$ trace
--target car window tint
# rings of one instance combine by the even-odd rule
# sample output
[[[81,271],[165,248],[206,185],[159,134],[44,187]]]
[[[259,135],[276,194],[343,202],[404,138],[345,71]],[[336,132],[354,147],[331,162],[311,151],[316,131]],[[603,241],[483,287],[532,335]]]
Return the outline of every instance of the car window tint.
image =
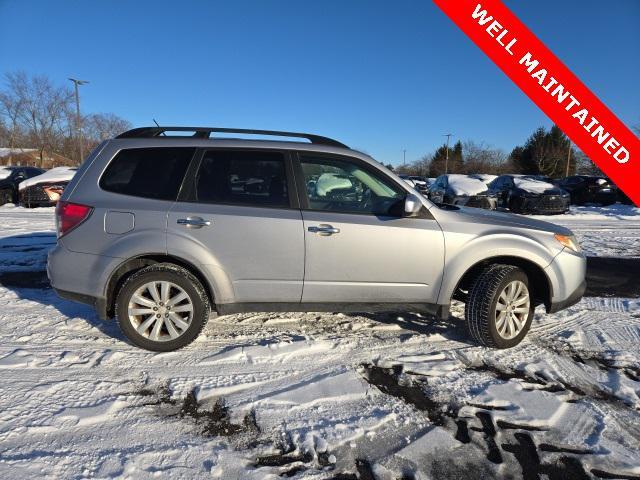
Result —
[[[279,152],[223,150],[211,150],[206,152],[196,176],[195,191],[195,201],[206,203],[217,203],[256,206],[289,207],[289,201],[284,156]]]
[[[352,213],[369,214],[381,216],[397,216],[401,215],[403,203],[406,193],[403,189],[373,170],[361,166],[357,163],[335,158],[321,157],[316,157],[304,154],[301,158],[301,164],[309,207],[312,210]]]
[[[195,152],[195,148],[139,148],[120,151],[110,163],[101,178],[100,187],[104,190],[116,193],[147,198],[167,200],[175,200],[190,160]]]

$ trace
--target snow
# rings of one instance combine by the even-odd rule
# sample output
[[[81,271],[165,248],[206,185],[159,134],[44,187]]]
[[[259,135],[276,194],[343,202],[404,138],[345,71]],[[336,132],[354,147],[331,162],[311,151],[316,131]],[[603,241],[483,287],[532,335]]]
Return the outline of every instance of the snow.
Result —
[[[469,196],[478,194],[487,191],[487,186],[483,181],[466,175],[458,174],[448,174],[448,182],[449,186],[456,195],[465,195]]]
[[[15,148],[1,147],[0,150],[0,158],[5,157],[11,155],[15,155],[36,151],[36,149],[30,148]]]
[[[12,170],[8,168],[0,167],[0,180],[8,178],[11,175],[12,171]]]
[[[90,307],[60,299],[46,286],[45,255],[55,241],[53,210],[3,206],[0,215],[0,478],[188,478],[259,479],[289,476],[299,479],[328,479],[344,474],[387,480],[399,478],[519,478],[523,469],[542,478],[571,478],[562,466],[574,462],[588,474],[620,478],[640,475],[640,298],[592,297],[552,316],[538,308],[528,338],[512,350],[494,350],[470,345],[462,327],[463,305],[455,302],[450,319],[441,323],[417,314],[252,313],[213,317],[197,341],[179,352],[151,353],[126,344],[114,321],[100,321]],[[580,207],[550,220],[573,228],[589,255],[640,256],[640,209],[620,205],[600,209]]]
[[[487,174],[473,174],[472,176],[479,179],[487,185],[497,178],[497,175]]]
[[[532,193],[537,193],[541,194],[550,189],[556,188],[554,185],[546,182],[529,177],[520,177],[514,176],[513,180],[516,187]]]
[[[38,176],[32,177],[23,181],[19,185],[19,189],[21,190],[33,185],[43,182],[59,182],[70,181],[78,169],[74,167],[55,167]]]

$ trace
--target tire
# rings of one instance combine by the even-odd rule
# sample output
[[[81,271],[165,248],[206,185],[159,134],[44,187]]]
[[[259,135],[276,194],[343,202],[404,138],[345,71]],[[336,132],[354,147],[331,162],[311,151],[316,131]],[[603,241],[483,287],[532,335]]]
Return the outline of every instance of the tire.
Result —
[[[2,189],[4,190],[0,190],[0,205],[3,205],[7,203],[16,203],[15,196],[13,191],[9,189]]]
[[[518,204],[519,203],[517,199],[512,197],[509,201],[508,206],[509,210],[513,213],[519,214],[523,214],[523,211]]]
[[[210,311],[210,305],[208,295],[199,280],[186,269],[170,263],[160,263],[143,268],[130,276],[121,287],[116,298],[115,310],[117,321],[123,333],[134,345],[148,350],[165,352],[179,349],[189,344],[197,338],[207,323]],[[155,301],[150,289],[145,288],[152,284],[157,296]],[[166,291],[155,282],[171,285]],[[173,305],[169,305],[172,301],[184,295],[187,296]],[[137,329],[146,325],[147,326],[142,334]],[[149,313],[129,315],[133,311]]]
[[[520,268],[510,265],[496,264],[488,267],[478,276],[471,287],[468,300],[465,307],[465,316],[469,333],[472,339],[480,345],[501,349],[510,348],[520,343],[529,330],[534,315],[534,307],[527,276]],[[516,289],[520,284],[525,287],[528,298],[528,304],[521,304],[513,309],[513,315],[518,315],[519,322],[515,323],[509,316],[511,310],[503,309],[506,316],[500,325],[497,321],[497,308],[499,300],[502,308],[505,302],[501,297],[507,287],[513,285]],[[515,328],[509,333],[514,334],[510,339],[508,334],[504,335],[500,333],[499,327],[506,328],[520,324],[520,329]]]

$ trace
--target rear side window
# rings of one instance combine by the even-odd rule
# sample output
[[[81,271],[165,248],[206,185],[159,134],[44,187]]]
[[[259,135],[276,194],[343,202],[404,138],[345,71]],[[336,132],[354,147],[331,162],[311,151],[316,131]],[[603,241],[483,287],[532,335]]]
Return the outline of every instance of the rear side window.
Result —
[[[284,155],[278,152],[225,150],[210,150],[205,153],[196,177],[195,186],[194,201],[204,203],[216,203],[253,206],[289,207],[289,200]]]
[[[100,181],[100,187],[107,191],[127,195],[154,199],[169,200],[175,200],[190,160],[195,152],[195,148],[139,148],[120,151],[107,167]]]

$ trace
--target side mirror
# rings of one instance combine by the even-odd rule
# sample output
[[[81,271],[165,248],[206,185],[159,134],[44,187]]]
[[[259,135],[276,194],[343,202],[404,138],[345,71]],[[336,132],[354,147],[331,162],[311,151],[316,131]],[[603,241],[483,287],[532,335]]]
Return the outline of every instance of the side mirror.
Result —
[[[405,198],[404,210],[405,216],[409,217],[414,216],[419,212],[423,205],[419,197],[415,194],[409,193]]]

